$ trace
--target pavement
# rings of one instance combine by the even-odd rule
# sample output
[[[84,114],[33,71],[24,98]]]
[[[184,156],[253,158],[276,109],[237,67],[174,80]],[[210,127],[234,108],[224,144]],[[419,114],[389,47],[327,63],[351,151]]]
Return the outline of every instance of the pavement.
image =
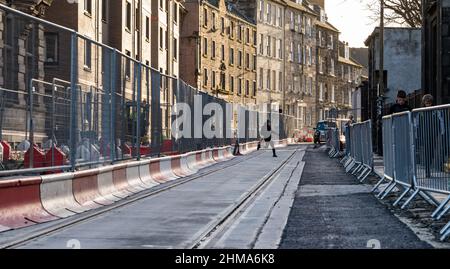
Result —
[[[276,150],[279,158],[273,158],[271,150],[263,150],[249,155],[236,158],[231,161],[208,168],[209,169],[224,168],[207,176],[196,179],[170,189],[109,211],[28,242],[18,248],[35,249],[58,249],[76,246],[84,249],[127,248],[135,249],[139,248],[178,249],[188,248],[205,231],[219,219],[256,185],[263,178],[274,171],[292,155],[297,154],[278,174],[276,179],[265,195],[253,208],[259,208],[259,212],[264,209],[280,217],[285,221],[268,225],[271,214],[264,214],[255,219],[256,229],[261,232],[248,237],[245,242],[241,240],[238,244],[250,246],[255,245],[260,234],[278,234],[278,239],[272,237],[272,241],[280,241],[281,235],[288,216],[290,207],[278,206],[289,210],[276,210],[277,205],[289,204],[293,202],[302,167],[299,163],[302,157],[299,152],[299,147],[290,147]],[[243,232],[238,229],[228,233],[224,238],[237,238],[237,232]],[[284,188],[293,174],[297,175],[297,181],[293,180],[289,188]],[[247,228],[243,233],[250,235],[250,231],[254,231],[255,225]],[[220,245],[225,248],[237,246],[229,245],[225,239]],[[7,234],[7,238],[14,238],[14,232]],[[270,232],[271,226],[276,232]],[[18,236],[23,235],[18,229]],[[267,210],[268,206],[274,210]]]
[[[353,176],[346,174],[342,166],[337,159],[330,159],[326,153],[325,147],[315,148],[310,145],[304,158],[306,163],[289,218],[283,234],[280,246],[281,249],[360,249],[371,248],[394,249],[416,249],[431,248],[430,244],[422,240],[403,222],[398,218],[370,192],[372,185],[361,185]]]

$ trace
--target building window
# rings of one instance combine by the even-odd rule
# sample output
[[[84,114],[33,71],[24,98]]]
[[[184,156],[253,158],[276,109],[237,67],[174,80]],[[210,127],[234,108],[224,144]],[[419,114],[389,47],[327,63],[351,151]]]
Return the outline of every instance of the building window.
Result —
[[[84,0],[84,9],[87,14],[91,15],[92,13],[92,0]]]
[[[319,83],[319,100],[322,101],[323,101],[323,83]]]
[[[267,38],[267,48],[266,46],[267,52],[267,56],[270,57],[271,55],[271,38],[269,35]]]
[[[234,77],[230,75],[230,90],[233,94],[234,90]]]
[[[279,72],[278,88],[280,91],[283,87],[283,83],[282,76],[283,78],[282,72]]]
[[[292,41],[290,44],[290,61],[293,62],[294,60],[294,44]]]
[[[253,55],[253,66],[252,70],[255,71],[256,71],[257,67],[257,56],[255,55]]]
[[[221,72],[220,77],[220,86],[222,90],[225,90],[226,83],[226,79],[225,74],[224,72]]]
[[[162,50],[164,47],[164,32],[163,28],[160,27],[159,40],[159,48]]]
[[[243,59],[242,55],[242,51],[238,51],[238,67],[242,67],[242,57]]]
[[[230,65],[234,65],[234,49],[232,48],[230,48],[229,63]]]
[[[243,27],[242,26],[238,26],[238,30],[237,28],[238,32],[238,40],[241,41],[242,41],[242,34],[243,30],[242,29]]]
[[[253,81],[253,87],[252,96],[255,97],[256,95],[256,89],[257,91],[256,87],[257,89],[256,82],[257,81]]]
[[[215,89],[216,87],[216,72],[214,71],[213,70],[211,74],[212,82],[212,88]]]
[[[150,37],[150,19],[147,15],[146,20],[146,40],[149,41]]]
[[[245,91],[245,95],[248,96],[250,95],[250,81],[248,80],[246,80]]]
[[[230,24],[230,38],[234,38],[235,25],[233,21],[231,21]]]
[[[277,15],[278,21],[277,19],[278,27],[280,27],[282,26],[282,15],[281,17],[282,12],[280,7],[278,7],[277,11]]]
[[[294,14],[291,10],[290,12],[290,30],[294,30],[295,29],[294,25],[295,26]]]
[[[107,19],[108,15],[108,2],[110,1],[106,0],[103,0],[102,3],[102,21],[105,23],[107,23],[108,17]]]
[[[250,54],[246,53],[245,64],[247,69],[250,69]]]
[[[206,56],[207,56],[208,52],[208,43],[207,38],[204,38],[203,41],[203,55]]]
[[[213,11],[212,13],[212,30],[215,31],[216,27],[216,15]]]
[[[264,69],[262,68],[260,68],[259,75],[259,88],[262,89],[263,89],[263,85],[264,77],[263,78]]]
[[[131,32],[131,3],[127,2],[126,5],[126,29],[130,30]]]
[[[173,40],[174,44],[173,45],[173,56],[175,61],[177,60],[178,52],[178,41],[175,37]]]
[[[224,61],[225,61],[225,46],[223,45],[221,45],[221,60]]]
[[[211,57],[214,59],[216,56],[216,42],[214,41],[212,41],[211,53]]]
[[[225,32],[225,20],[222,16],[221,21],[221,34],[224,34]]]
[[[59,38],[57,33],[45,33],[45,46],[46,44],[45,53],[45,64],[52,65],[58,64],[59,58]]]
[[[126,56],[128,56],[126,59],[125,64],[125,75],[127,79],[129,79],[131,74],[131,62],[129,58],[128,57],[131,57],[131,52],[127,50],[125,52]]]
[[[85,52],[84,59],[84,67],[90,69],[91,67],[91,49],[92,45],[91,41],[87,40],[84,41],[85,45],[84,52]]]
[[[243,79],[239,78],[238,83],[238,95],[242,95],[242,80]]]
[[[272,18],[271,13],[271,4],[269,3],[267,3],[267,13],[266,22],[269,24],[271,24],[271,16]]]
[[[208,10],[205,8],[204,7],[203,14],[203,16],[204,22],[203,24],[206,28],[208,24]]]
[[[246,35],[245,33],[246,37],[245,35],[246,41],[246,43],[249,44],[250,42],[250,32],[249,28],[246,28]]]
[[[277,40],[278,44],[278,58],[281,59],[282,59],[282,40]]]
[[[333,75],[335,74],[335,69],[334,71],[335,65],[334,59],[331,59],[330,66],[330,74]]]
[[[178,22],[178,4],[174,2],[173,5],[173,19],[175,24],[179,23]]]
[[[208,71],[205,67],[204,69],[203,78],[203,84],[206,88],[207,87],[208,81]]]
[[[265,54],[264,53],[264,35],[262,34],[260,34],[260,43],[259,50],[261,55]]]
[[[333,84],[331,87],[331,102],[333,102],[334,104],[335,100],[335,87]]]
[[[265,1],[261,0],[259,2],[259,20],[262,21],[264,20],[264,2]]]

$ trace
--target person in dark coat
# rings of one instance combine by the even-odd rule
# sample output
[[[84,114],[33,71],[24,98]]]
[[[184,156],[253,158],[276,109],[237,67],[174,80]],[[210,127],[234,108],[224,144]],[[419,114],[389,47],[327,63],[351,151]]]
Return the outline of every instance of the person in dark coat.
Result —
[[[401,90],[399,90],[397,95],[397,99],[396,104],[392,105],[390,108],[389,114],[393,114],[402,112],[407,111],[411,111],[411,110],[410,106],[406,103],[406,100],[407,96],[405,91]]]
[[[263,140],[272,148],[273,156],[275,159],[277,157],[274,142],[272,139],[272,134],[276,134],[276,132],[272,130],[271,122],[272,121],[268,120],[267,121],[262,127],[260,132],[261,134],[261,138],[258,144],[257,149],[258,151],[261,147],[261,141]]]

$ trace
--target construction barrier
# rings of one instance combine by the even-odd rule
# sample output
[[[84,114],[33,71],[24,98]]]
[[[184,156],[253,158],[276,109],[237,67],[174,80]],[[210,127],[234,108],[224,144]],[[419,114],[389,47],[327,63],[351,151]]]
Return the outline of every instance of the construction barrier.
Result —
[[[346,145],[349,145],[350,149],[348,154],[345,158],[344,168],[346,168],[346,172],[355,175],[362,183],[373,171],[373,159],[372,136],[372,124],[370,120],[365,122],[353,124],[347,127],[346,132],[349,132],[350,141],[346,141]]]

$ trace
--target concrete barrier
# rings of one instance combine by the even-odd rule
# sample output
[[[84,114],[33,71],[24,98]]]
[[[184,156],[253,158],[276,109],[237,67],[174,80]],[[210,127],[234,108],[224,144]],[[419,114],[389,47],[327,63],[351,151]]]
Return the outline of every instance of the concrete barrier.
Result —
[[[129,186],[128,189],[135,193],[145,190],[147,188],[142,181],[140,177],[140,171],[139,167],[141,162],[139,161],[135,161],[127,163],[126,174],[126,178]]]
[[[41,202],[40,193],[40,185],[42,181],[41,177],[26,177],[28,178],[9,179],[0,181],[0,232],[24,227],[39,223],[59,219],[45,210]]]
[[[73,176],[72,183],[73,192],[75,200],[81,205],[89,209],[94,209],[102,206],[111,204],[113,201],[108,200],[104,198],[101,194],[99,190],[98,177],[99,169],[92,169],[84,171],[75,172]]]
[[[81,213],[91,208],[88,207],[83,207],[76,201],[74,196],[72,182],[74,174],[72,173],[63,173],[59,174],[45,175],[41,176],[42,180],[40,187],[40,196],[44,209],[53,215],[62,218],[68,217],[76,214]]]
[[[121,199],[125,198],[131,194],[128,191],[124,190],[119,190],[114,183],[113,176],[113,171],[114,167],[112,166],[105,166],[107,167],[102,167],[98,168],[98,182],[99,192],[103,198],[113,202],[119,201]]]
[[[162,183],[196,173],[200,169],[218,162],[233,158],[232,146],[203,150],[180,155],[113,165],[72,173],[63,173],[31,177],[7,179],[0,181],[0,232],[24,227],[38,223],[64,218],[119,201],[124,198]],[[248,153],[256,148],[256,144],[254,143],[242,145]]]
[[[139,166],[139,170],[140,178],[143,183],[146,187],[147,188],[151,188],[160,184],[156,180],[155,181],[151,175],[150,170],[150,159],[146,159],[141,161]]]
[[[118,164],[113,166],[112,174],[114,186],[121,194],[126,195],[125,197],[139,192],[139,191],[133,188],[131,188],[128,182],[127,177],[127,169],[128,165],[126,163],[122,164]]]

